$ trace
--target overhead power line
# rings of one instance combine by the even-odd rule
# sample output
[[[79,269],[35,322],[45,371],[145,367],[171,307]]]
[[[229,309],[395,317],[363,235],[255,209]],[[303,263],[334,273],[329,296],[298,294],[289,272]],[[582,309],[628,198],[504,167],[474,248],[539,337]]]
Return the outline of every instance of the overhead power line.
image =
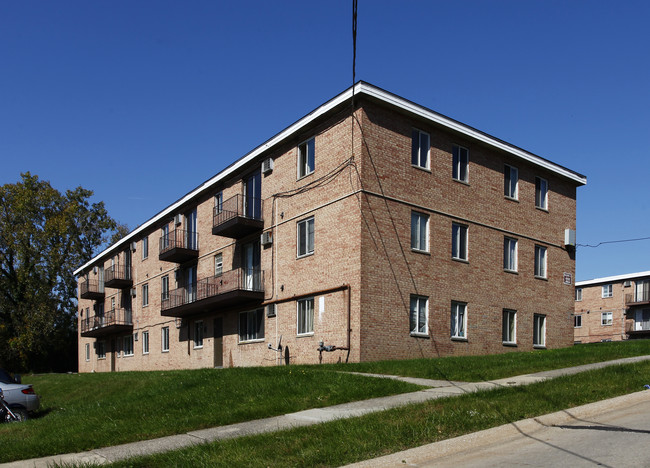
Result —
[[[610,241],[604,241],[594,245],[584,244],[576,244],[577,246],[582,247],[586,247],[595,248],[605,244],[620,243],[632,242],[646,240],[650,240],[650,236],[648,237],[637,238],[631,239],[616,240]]]

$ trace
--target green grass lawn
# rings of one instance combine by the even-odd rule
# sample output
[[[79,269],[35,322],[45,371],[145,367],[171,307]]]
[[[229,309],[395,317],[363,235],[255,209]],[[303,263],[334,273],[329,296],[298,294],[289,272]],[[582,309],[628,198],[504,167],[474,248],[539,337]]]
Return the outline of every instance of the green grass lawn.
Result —
[[[306,409],[411,391],[420,388],[401,382],[347,374],[339,371],[360,371],[466,381],[486,380],[637,355],[650,354],[650,340],[578,346],[561,350],[547,350],[476,357],[462,357],[360,364],[193,370],[181,371],[25,376],[24,381],[33,385],[42,398],[42,409],[36,418],[25,423],[0,425],[0,462],[82,451],[195,430],[274,416]]]
[[[650,361],[641,363],[610,367],[555,379],[537,384],[486,391],[411,405],[357,418],[336,421],[313,426],[207,444],[147,457],[134,458],[109,465],[116,468],[129,467],[157,468],[162,467],[230,467],[235,466],[258,467],[324,467],[337,466],[369,459],[434,442],[620,395],[644,390],[643,385],[650,382]]]

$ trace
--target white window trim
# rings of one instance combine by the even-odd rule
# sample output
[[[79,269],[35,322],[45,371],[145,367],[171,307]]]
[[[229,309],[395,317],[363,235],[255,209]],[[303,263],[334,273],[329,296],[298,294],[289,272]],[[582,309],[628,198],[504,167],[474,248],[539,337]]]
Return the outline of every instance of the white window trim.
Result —
[[[547,279],[548,274],[547,267],[547,260],[548,250],[545,246],[535,245],[535,258],[534,262],[535,272],[535,277],[541,279]],[[543,256],[541,264],[538,264],[538,260],[537,255],[538,251],[543,252]],[[537,274],[540,267],[542,271],[539,272],[544,274]]]
[[[505,172],[505,168],[508,168],[509,175],[508,173],[509,180],[513,180],[512,179],[513,170],[516,175],[516,181],[514,189],[514,194],[503,194],[508,199],[518,201],[518,191],[519,185],[518,168],[508,164],[504,164],[504,190],[505,188],[505,180],[506,176]],[[510,184],[508,184],[508,191],[510,191]]]
[[[307,336],[313,336],[314,334],[315,305],[315,297],[310,297],[308,298],[304,298],[296,301],[296,329],[298,337]],[[312,301],[312,331],[303,332],[301,333],[299,329],[299,321],[300,307],[300,303]]]
[[[582,301],[583,299],[583,288],[576,288],[575,293],[575,301],[578,302]]]
[[[204,339],[203,320],[199,320],[194,322],[193,350],[194,349],[202,349],[204,345]],[[200,329],[201,335],[201,340],[200,344],[197,344],[197,330]]]
[[[601,288],[601,298],[609,298],[613,297],[613,285],[611,284],[606,284],[608,285],[603,285]],[[605,287],[606,288],[608,288],[608,292],[606,293]]]
[[[609,311],[610,312],[604,311],[606,312],[601,312],[601,326],[612,326],[613,324],[613,312]],[[604,323],[604,319],[607,315],[609,317],[608,322],[609,323]]]
[[[428,214],[416,211],[411,211],[411,250],[415,252],[423,252],[428,253],[430,245],[429,240],[430,235],[429,232],[429,225],[430,217]],[[414,215],[417,215],[419,220],[424,219],[425,221],[425,230],[424,249],[421,249],[419,246],[422,242],[418,242],[418,247],[414,247],[413,230]],[[420,233],[419,223],[417,232]]]
[[[505,272],[518,272],[518,239],[506,236],[504,239],[504,263],[503,267]],[[514,264],[514,269],[508,268],[505,264],[506,243],[505,242],[507,239],[509,242],[514,242],[514,262],[508,262]],[[508,252],[510,252],[510,245],[508,245]]]
[[[468,243],[469,231],[468,226],[458,223],[452,223],[452,259],[456,260],[465,261],[465,262],[469,261],[468,256]],[[457,242],[459,244],[457,250],[458,254],[462,253],[463,248],[464,250],[465,256],[454,256],[453,253],[454,246]],[[454,226],[459,226],[459,231],[458,229],[460,239],[454,239]],[[460,241],[463,237],[461,234],[462,230],[465,233],[464,238],[464,245],[460,246]]]
[[[431,144],[431,139],[429,133],[413,127],[412,132],[412,141],[416,131],[417,132],[418,142],[418,163],[413,165],[413,151],[411,157],[411,165],[416,168],[430,170],[431,164],[430,152]],[[427,136],[428,144],[426,151],[426,164],[423,166],[419,163],[422,158],[422,148],[420,144],[421,140],[423,134]],[[413,146],[413,140],[412,143]]]
[[[468,340],[467,320],[468,310],[467,303],[456,301],[452,301],[452,311],[451,311],[453,322],[451,329],[451,338],[457,340]],[[454,334],[454,329],[458,330],[458,315],[457,311],[459,306],[463,306],[463,335]]]
[[[469,168],[470,154],[469,149],[460,145],[453,145],[452,152],[452,165],[455,167],[452,167],[452,178],[453,180],[467,184],[469,184]],[[461,176],[463,163],[461,157],[461,150],[466,151],[467,155],[467,160],[465,164],[465,179],[462,179]],[[453,152],[458,148],[458,166],[456,169],[453,159]],[[454,177],[453,173],[457,168],[458,177]]]
[[[246,314],[255,313],[261,310],[262,318],[262,333],[264,336],[258,338],[243,340],[241,338],[241,327],[239,321],[238,328],[238,344],[245,344],[263,342],[265,341],[265,325],[264,322],[265,318],[264,313],[264,309],[254,309],[251,310],[239,312],[238,320],[242,314]],[[258,330],[259,335],[260,330]]]
[[[297,258],[301,258],[313,255],[315,250],[315,222],[314,215],[310,217],[297,222],[296,227],[297,242],[296,246],[296,250]],[[305,244],[306,252],[302,254],[300,252],[300,226],[304,224],[305,226],[305,237],[306,235]],[[310,220],[313,226],[313,232],[312,251],[309,250],[309,230],[308,228]]]
[[[540,314],[534,314],[533,333],[533,344],[534,348],[546,348],[546,322],[547,318],[546,315]],[[534,343],[536,324],[536,319],[541,318],[542,322],[541,343]]]
[[[98,347],[97,352],[98,360],[102,360],[106,359],[106,345],[104,341],[98,341],[96,346]]]
[[[221,276],[223,273],[223,254],[224,253],[220,252],[214,255],[214,275],[217,276]],[[219,259],[219,261],[216,260]]]
[[[297,179],[301,179],[310,175],[315,172],[315,136],[310,138],[300,143],[297,147]],[[308,152],[309,142],[313,140],[314,142],[314,167],[309,171],[308,163],[309,157]],[[306,150],[306,154],[303,162],[303,153],[300,149],[304,146]]]
[[[161,351],[162,353],[166,353],[170,351],[170,338],[169,327],[162,327],[161,332]],[[165,338],[164,340],[165,333],[165,329],[167,332],[167,346],[165,349]]]
[[[148,283],[144,283],[146,284],[143,284],[141,289],[142,297],[142,307],[148,307],[149,303],[149,288]]]
[[[411,295],[409,303],[409,332],[410,336],[417,337],[429,337],[429,328],[428,324],[429,314],[429,296]],[[418,300],[418,307],[420,299],[425,301],[425,320],[424,327],[426,331],[424,332],[417,331],[420,327],[419,318],[419,313],[418,313],[416,317],[418,321],[416,325],[416,331],[411,329],[410,323],[412,310],[411,309],[411,302],[414,297]]]
[[[149,236],[145,236],[142,240],[142,247],[141,245],[142,251],[142,260],[146,260],[148,258],[149,244],[148,239],[149,241]]]
[[[88,362],[90,361],[90,343],[86,343],[85,346],[85,361]]]
[[[149,332],[147,331],[143,331],[142,334],[142,351],[143,355],[146,355],[150,353],[149,338]],[[145,347],[146,344],[146,349]]]
[[[125,357],[129,357],[134,356],[134,338],[131,334],[129,338],[129,336],[125,336],[123,339],[123,349],[124,349],[123,356]],[[130,352],[127,352],[126,346],[124,346],[124,345],[129,339],[130,337],[130,344],[131,342],[130,348]]]
[[[516,345],[517,343],[517,315],[518,315],[516,310],[508,309],[504,309],[502,312],[502,333],[503,331],[503,316],[506,312],[513,315],[514,319],[514,323],[512,340],[508,341],[508,340],[503,339],[504,337],[502,335],[502,341],[504,345]]]
[[[548,211],[548,181],[541,177],[535,176],[535,196],[536,202],[535,204],[536,208],[546,211]],[[537,203],[537,179],[544,183],[544,190],[543,197],[540,197],[540,204]],[[541,182],[540,185],[541,188]]]

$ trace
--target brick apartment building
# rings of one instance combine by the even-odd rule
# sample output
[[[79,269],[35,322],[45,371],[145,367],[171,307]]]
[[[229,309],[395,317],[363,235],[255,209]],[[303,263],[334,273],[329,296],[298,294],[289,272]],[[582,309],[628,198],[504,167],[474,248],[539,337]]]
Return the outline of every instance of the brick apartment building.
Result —
[[[576,343],[583,343],[621,340],[650,337],[650,271],[606,277],[586,281],[576,282],[575,292],[574,339]]]
[[[262,144],[76,270],[79,281],[79,368],[80,372],[121,370],[245,366],[429,357],[563,347],[573,344],[574,254],[570,233],[575,234],[576,188],[586,183],[586,177],[367,83],[359,82]]]

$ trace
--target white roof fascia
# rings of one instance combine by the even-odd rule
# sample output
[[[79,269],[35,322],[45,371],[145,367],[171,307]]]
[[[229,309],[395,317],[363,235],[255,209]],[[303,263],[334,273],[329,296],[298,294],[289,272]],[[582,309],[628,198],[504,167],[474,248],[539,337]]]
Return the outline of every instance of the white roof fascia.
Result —
[[[642,272],[613,276],[605,277],[582,281],[576,282],[574,286],[579,287],[607,283],[613,283],[640,278],[646,277],[650,277],[650,271],[646,271]]]
[[[586,184],[586,177],[582,176],[533,154],[508,144],[481,132],[372,85],[361,81],[333,98],[282,131],[235,162],[135,229],[115,244],[102,251],[75,271],[74,275],[78,275],[112,251],[118,251],[120,246],[128,242],[166,217],[170,217],[184,204],[229,176],[264,152],[291,136],[302,128],[352,97],[353,91],[355,95],[365,94],[424,118],[480,141],[484,142],[564,177],[568,178],[582,185]]]

